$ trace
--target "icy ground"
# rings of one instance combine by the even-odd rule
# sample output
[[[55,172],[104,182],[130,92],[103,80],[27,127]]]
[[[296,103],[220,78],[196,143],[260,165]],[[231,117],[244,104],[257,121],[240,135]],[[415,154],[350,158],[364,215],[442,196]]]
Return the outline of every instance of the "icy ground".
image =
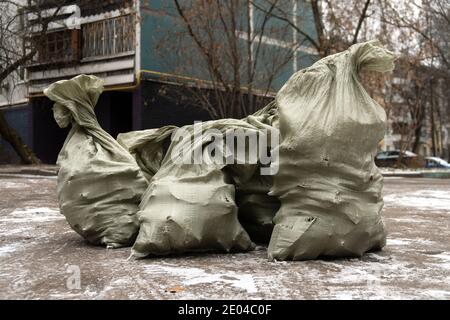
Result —
[[[450,299],[450,179],[400,178],[385,178],[385,203],[384,216],[389,233],[387,245],[383,251],[367,254],[361,259],[343,259],[327,261],[289,262],[267,262],[265,248],[260,247],[251,253],[235,254],[199,254],[139,260],[128,260],[129,248],[110,250],[89,245],[70,229],[58,209],[56,195],[56,181],[55,177],[0,172],[0,299],[30,299],[192,299],[216,298],[231,299],[399,299],[405,298],[420,299]]]

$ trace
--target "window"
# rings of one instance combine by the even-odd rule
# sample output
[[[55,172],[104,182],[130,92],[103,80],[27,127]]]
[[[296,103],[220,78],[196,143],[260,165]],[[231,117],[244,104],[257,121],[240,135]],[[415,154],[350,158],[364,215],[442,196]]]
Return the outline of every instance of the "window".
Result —
[[[37,59],[37,63],[44,63],[67,62],[78,60],[78,40],[79,34],[78,30],[63,30],[65,31],[49,32],[44,37],[36,36],[32,41],[36,41],[38,50]]]
[[[100,21],[86,24],[82,26],[83,49],[82,58],[104,56],[109,56],[127,52],[132,52],[135,46],[134,27],[134,18],[131,14],[119,17]]]

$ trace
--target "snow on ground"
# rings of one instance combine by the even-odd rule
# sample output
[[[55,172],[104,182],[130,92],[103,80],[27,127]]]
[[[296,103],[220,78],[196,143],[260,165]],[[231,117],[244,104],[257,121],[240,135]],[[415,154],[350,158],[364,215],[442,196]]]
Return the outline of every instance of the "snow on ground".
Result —
[[[412,207],[424,210],[443,210],[450,214],[450,190],[419,190],[419,191],[388,195],[384,197],[385,206],[388,207],[390,206],[393,207],[399,206],[404,207]]]
[[[450,210],[450,181],[437,179],[391,178],[385,180],[385,208],[383,213],[389,234],[386,246],[383,251],[365,254],[361,259],[344,259],[295,262],[268,262],[266,248],[260,246],[253,252],[225,254],[216,253],[169,256],[136,260],[129,259],[130,249],[124,248],[112,250],[89,245],[70,229],[63,217],[59,212],[56,197],[56,182],[54,178],[5,177],[0,174],[0,298],[51,299],[190,299],[372,299],[450,299],[450,230],[448,214]]]
[[[181,280],[181,284],[186,286],[198,284],[224,283],[244,290],[248,293],[255,293],[258,291],[255,284],[252,274],[246,274],[233,272],[209,273],[202,269],[198,268],[185,268],[174,265],[166,265],[154,264],[145,266],[145,271],[152,274],[161,274],[179,277]]]

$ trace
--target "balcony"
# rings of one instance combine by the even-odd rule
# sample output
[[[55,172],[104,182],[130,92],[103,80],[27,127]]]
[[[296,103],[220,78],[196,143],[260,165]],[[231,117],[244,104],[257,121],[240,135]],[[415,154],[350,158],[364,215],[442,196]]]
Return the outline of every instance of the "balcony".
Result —
[[[130,15],[126,15],[110,19],[89,23],[82,25],[82,42],[83,46],[82,51],[82,59],[95,58],[102,58],[112,56],[122,55],[128,53],[134,53],[135,43],[134,20],[134,16]]]
[[[92,16],[81,17],[80,29],[65,29],[53,30],[45,35],[45,39],[39,38],[38,54],[32,65],[28,66],[28,77],[31,94],[40,92],[52,82],[83,73],[94,74],[105,79],[105,85],[118,85],[134,83],[135,65],[136,31],[135,14],[131,10],[127,12],[121,11],[109,12]]]

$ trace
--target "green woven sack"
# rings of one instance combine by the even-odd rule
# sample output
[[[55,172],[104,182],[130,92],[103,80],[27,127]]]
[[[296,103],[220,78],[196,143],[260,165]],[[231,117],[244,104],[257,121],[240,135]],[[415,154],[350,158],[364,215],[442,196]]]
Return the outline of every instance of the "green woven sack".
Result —
[[[382,47],[376,40],[351,46],[348,50],[320,60],[310,67],[299,71],[293,75],[277,94],[276,101],[278,106],[280,134],[281,140],[279,150],[279,172],[275,176],[271,195],[278,197],[282,204],[274,219],[275,225],[268,250],[269,259],[285,260],[290,259],[297,260],[314,259],[320,256],[360,256],[368,250],[380,249],[385,245],[386,231],[380,215],[383,204],[381,192],[383,183],[381,174],[374,162],[378,143],[384,136],[386,121],[385,111],[366,92],[358,79],[358,72],[363,69],[380,72],[393,71],[395,55]]]
[[[136,214],[142,195],[148,184],[132,155],[107,133],[101,129],[94,112],[94,108],[103,89],[103,81],[93,76],[81,75],[72,79],[60,81],[52,84],[44,91],[45,95],[55,102],[54,109],[54,116],[58,125],[63,128],[72,125],[71,129],[59,154],[57,163],[60,167],[57,187],[60,210],[72,228],[91,243],[115,248],[132,244],[137,234],[139,226]]]

